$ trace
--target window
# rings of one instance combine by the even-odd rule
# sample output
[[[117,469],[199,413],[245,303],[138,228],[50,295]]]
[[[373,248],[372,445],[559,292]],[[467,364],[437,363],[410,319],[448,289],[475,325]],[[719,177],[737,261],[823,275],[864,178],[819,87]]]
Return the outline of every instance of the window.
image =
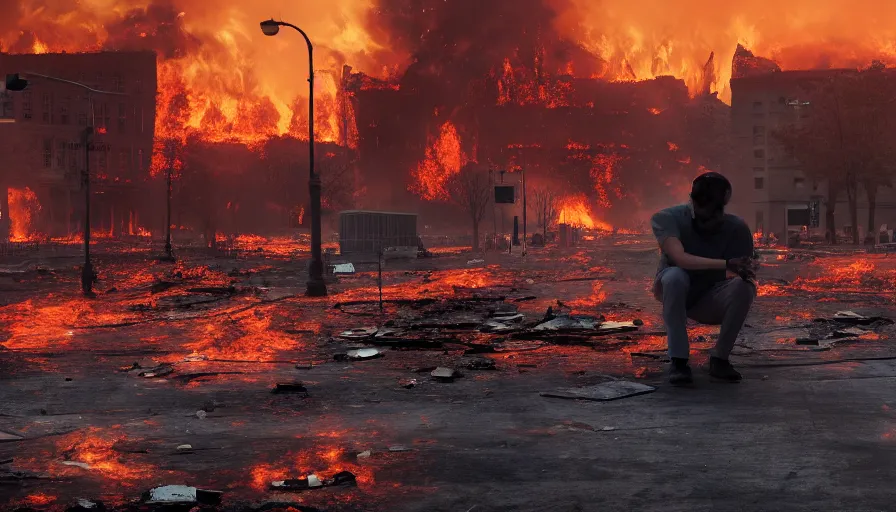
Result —
[[[45,124],[52,124],[52,111],[51,113],[52,105],[52,101],[50,95],[46,93],[42,95],[42,122]]]
[[[761,232],[763,231],[764,219],[764,212],[762,211],[757,211],[756,214],[756,225],[755,227],[756,231]]]
[[[59,169],[64,169],[66,164],[66,149],[67,143],[64,141],[60,141],[58,145],[58,149],[56,157],[56,167]]]
[[[797,188],[803,188],[805,184],[805,179],[801,177],[795,177],[793,180],[794,187]]]
[[[756,136],[760,135],[763,136],[765,135],[765,127],[763,126],[753,126],[753,135]]]
[[[12,95],[8,91],[0,92],[0,118],[9,119],[14,118],[14,104]]]
[[[69,124],[70,110],[71,97],[64,97],[59,107],[59,118],[60,124],[67,125]]]
[[[753,103],[753,110],[756,111],[762,111],[763,109],[763,104],[761,101],[757,101]]]
[[[45,139],[43,147],[43,168],[50,168],[52,164],[52,139]]]
[[[107,154],[105,151],[101,151],[100,153],[99,151],[99,159],[98,167],[100,172],[106,172],[107,170]]]
[[[124,88],[122,79],[121,79],[120,75],[116,74],[112,76],[113,89],[114,91],[119,92],[124,92]]]
[[[142,86],[142,81],[138,79],[135,84],[135,92],[138,94],[142,93],[143,85]]]
[[[126,112],[125,108],[126,108],[124,103],[119,103],[118,108],[118,133],[123,134],[126,132]]]
[[[22,97],[23,101],[22,108],[22,116],[23,120],[28,120],[32,119],[32,97],[30,92],[24,91]]]
[[[765,157],[765,150],[763,149],[755,149],[754,152],[754,157],[758,159],[766,158]]]
[[[127,153],[123,150],[119,152],[118,169],[119,173],[124,173],[126,170],[127,157]]]
[[[145,121],[144,110],[142,107],[140,111],[140,116],[141,134],[146,132],[145,131]]]
[[[754,187],[756,190],[760,190],[764,188],[764,177],[754,177]]]
[[[139,148],[138,153],[138,172],[142,174],[144,170],[144,165],[143,150]]]
[[[753,126],[753,145],[765,145],[765,126]]]
[[[754,174],[759,174],[764,173],[765,169],[764,167],[754,167],[753,170]]]

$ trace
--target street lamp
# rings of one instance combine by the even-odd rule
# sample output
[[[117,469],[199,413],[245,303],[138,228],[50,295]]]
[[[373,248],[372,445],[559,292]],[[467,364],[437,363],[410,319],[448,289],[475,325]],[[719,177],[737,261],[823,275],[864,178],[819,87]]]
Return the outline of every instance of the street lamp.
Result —
[[[314,134],[314,83],[313,46],[307,34],[301,29],[296,26],[286,22],[270,19],[260,23],[262,32],[267,36],[274,36],[278,34],[281,26],[291,27],[301,34],[307,43],[309,66],[309,190],[311,205],[311,260],[309,264],[309,276],[306,286],[306,295],[316,297],[327,295],[326,285],[323,278],[323,264],[321,250],[321,184],[320,177],[315,173],[314,168],[315,161],[314,152],[315,139]]]
[[[90,121],[84,131],[85,166],[84,171],[85,206],[84,229],[84,252],[85,258],[81,278],[82,292],[87,296],[93,296],[92,285],[96,278],[90,256],[90,208],[91,200],[89,167],[90,139],[94,132],[93,122],[95,116],[93,100],[90,93],[108,95],[127,96],[123,93],[97,90],[81,83],[38,73],[29,72],[23,77],[18,74],[7,75],[5,81],[7,90],[14,91],[23,91],[29,86],[28,77],[37,77],[56,82],[72,85],[87,91],[87,96],[90,113]]]

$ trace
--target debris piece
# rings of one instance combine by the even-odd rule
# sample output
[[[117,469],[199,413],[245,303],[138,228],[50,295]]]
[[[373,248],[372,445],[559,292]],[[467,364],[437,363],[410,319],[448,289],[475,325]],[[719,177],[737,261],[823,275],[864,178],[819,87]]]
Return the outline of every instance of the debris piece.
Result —
[[[285,383],[277,383],[273,389],[272,388],[272,393],[279,394],[294,393],[307,394],[307,390],[301,382],[289,382]]]
[[[797,338],[794,342],[798,345],[809,345],[818,346],[819,344],[819,340],[815,338]]]
[[[195,362],[206,361],[208,360],[208,356],[200,354],[193,354],[186,356],[183,360],[183,362]]]
[[[656,390],[655,387],[628,381],[619,380],[617,381],[611,381],[596,385],[579,388],[570,388],[547,392],[540,393],[541,396],[546,397],[569,399],[601,401],[609,401],[650,393]]]
[[[517,298],[509,299],[513,302],[522,302],[534,300],[538,297],[531,295],[526,295],[528,296],[515,297]]]
[[[633,325],[639,327],[644,325],[644,324],[643,320],[639,319],[634,319],[632,322]]]
[[[505,323],[512,322],[518,322],[524,320],[524,315],[520,313],[505,313],[501,314],[497,314],[492,318],[496,321]]]
[[[476,265],[480,264],[485,263],[485,260],[483,259],[472,259],[474,260],[469,260],[467,263],[467,265]]]
[[[64,465],[78,467],[86,470],[90,470],[91,466],[88,464],[83,462],[73,461],[62,461],[63,466]]]
[[[389,447],[388,446],[388,451],[391,452],[396,453],[412,451],[412,449],[406,446],[402,445],[394,445]]]
[[[855,327],[848,327],[850,328],[840,329],[836,330],[830,334],[829,338],[845,338],[856,337],[864,335],[866,332],[865,330]]]
[[[475,358],[466,362],[465,367],[470,370],[496,370],[495,361],[489,358]]]
[[[189,444],[183,444],[176,447],[176,450],[181,452],[186,451],[192,451],[193,447]]]
[[[371,452],[370,450],[366,450],[362,452],[357,454],[357,458],[360,459],[365,459],[370,457],[371,456]]]
[[[410,389],[414,387],[419,383],[416,379],[400,379],[399,381],[399,385],[404,388],[406,389]]]
[[[333,274],[355,274],[355,266],[351,263],[346,263],[344,264],[339,264],[333,265]]]
[[[629,357],[633,358],[640,357],[663,361],[669,361],[668,355],[664,352],[657,353],[641,352],[631,352]]]
[[[601,428],[601,431],[615,431],[616,429],[616,427],[609,426],[605,426]]]
[[[342,471],[334,475],[332,479],[331,479],[326,482],[326,485],[331,486],[353,486],[357,484],[357,480],[354,474],[350,472],[346,471]]]
[[[532,285],[536,282],[534,280],[530,278],[525,280],[526,284]]]
[[[443,367],[438,367],[431,372],[431,376],[437,380],[447,382],[451,382],[456,378],[460,376],[454,369]]]
[[[310,363],[296,363],[295,368],[295,369],[304,370],[311,370],[313,367],[313,363],[308,362]]]
[[[370,337],[376,334],[378,330],[376,327],[363,327],[359,328],[355,328],[350,330],[344,331],[340,333],[339,337],[347,339],[365,339]]]
[[[847,310],[845,311],[839,311],[834,315],[832,319],[837,322],[861,325],[867,325],[878,322],[894,323],[890,320],[879,316],[871,317],[861,315],[852,311]]]
[[[156,378],[165,376],[171,374],[174,370],[173,366],[167,365],[161,365],[154,368],[150,369],[146,371],[139,372],[137,375],[146,378]]]
[[[200,410],[195,413],[196,417],[201,420],[205,419],[207,416],[207,412],[203,410]]]
[[[497,319],[488,319],[480,326],[479,330],[484,333],[495,332],[503,332],[517,329],[515,327],[508,325]]]
[[[24,439],[24,437],[19,435],[8,432],[0,431],[0,442],[18,441]]]
[[[552,318],[539,324],[532,329],[535,331],[550,331],[573,330],[591,330],[597,328],[600,324],[596,318],[580,316],[576,317],[572,316],[559,316],[553,317],[553,313],[551,307],[546,314],[546,318],[551,316]]]
[[[88,511],[101,512],[107,510],[102,502],[82,498],[78,498],[74,504],[66,509],[66,512],[83,512]]]
[[[216,505],[220,503],[224,491],[205,490],[194,487],[183,485],[165,485],[150,490],[143,495],[143,502],[147,504],[172,505],[186,505],[198,503],[208,505]]]
[[[383,352],[375,348],[363,348],[365,349],[352,350],[347,353],[348,359],[351,360],[368,360],[373,359],[380,358],[384,356]]]
[[[321,480],[317,475],[311,474],[302,479],[291,479],[271,482],[269,487],[273,490],[288,491],[302,491],[317,488],[336,486],[345,486],[356,485],[356,479],[355,475],[347,471],[343,471],[336,474],[330,479]]]

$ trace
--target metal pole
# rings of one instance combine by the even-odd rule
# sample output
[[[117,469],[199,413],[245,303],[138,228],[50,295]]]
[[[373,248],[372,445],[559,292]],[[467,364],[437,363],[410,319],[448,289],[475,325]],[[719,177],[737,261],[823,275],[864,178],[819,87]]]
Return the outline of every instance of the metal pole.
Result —
[[[173,161],[169,161],[167,172],[166,187],[167,194],[166,195],[167,208],[166,217],[166,230],[165,253],[165,259],[169,261],[173,260],[171,241],[171,214],[172,192],[172,185]]]
[[[522,213],[523,221],[523,251],[522,255],[526,257],[527,251],[527,203],[526,190],[525,169],[522,169],[523,202],[523,215]]]
[[[281,25],[288,26],[299,32],[305,40],[307,45],[309,61],[309,190],[311,205],[312,228],[311,239],[311,260],[309,264],[309,278],[306,284],[306,296],[327,296],[327,290],[323,275],[323,268],[321,244],[321,180],[314,170],[315,163],[314,152],[315,141],[314,132],[314,83],[313,46],[307,34],[297,26],[280,21]]]
[[[86,126],[84,134],[85,159],[84,176],[85,202],[85,210],[83,234],[84,242],[84,250],[85,258],[81,276],[82,292],[87,296],[93,295],[92,286],[95,276],[90,255],[90,239],[91,231],[90,220],[91,216],[90,213],[91,197],[89,156],[90,158],[90,136],[93,130],[93,126]],[[90,110],[93,111],[93,104],[90,100]]]

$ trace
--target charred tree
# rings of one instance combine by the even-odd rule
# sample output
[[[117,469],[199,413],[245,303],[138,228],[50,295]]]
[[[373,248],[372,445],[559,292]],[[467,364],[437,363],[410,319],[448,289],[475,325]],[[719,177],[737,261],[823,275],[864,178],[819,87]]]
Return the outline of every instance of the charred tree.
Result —
[[[473,233],[472,248],[474,252],[480,251],[479,228],[488,206],[491,202],[492,188],[487,169],[475,163],[468,163],[461,168],[459,172],[450,177],[446,187],[449,193],[449,197],[452,202],[463,209],[472,223]]]

